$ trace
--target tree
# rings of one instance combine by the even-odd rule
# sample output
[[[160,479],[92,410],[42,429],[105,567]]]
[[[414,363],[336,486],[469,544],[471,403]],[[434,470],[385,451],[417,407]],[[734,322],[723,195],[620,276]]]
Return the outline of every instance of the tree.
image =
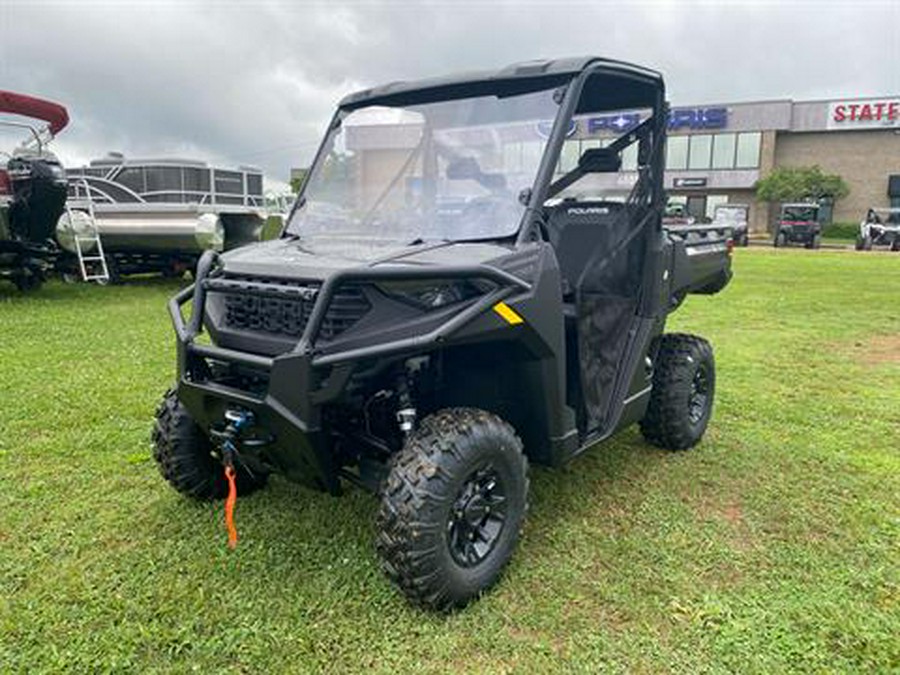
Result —
[[[297,194],[299,191],[305,177],[309,170],[308,168],[295,169],[297,168],[291,170],[290,186],[293,193]]]
[[[756,193],[759,200],[771,202],[791,202],[802,201],[819,202],[826,199],[836,201],[849,195],[849,187],[839,174],[824,174],[818,165],[806,167],[791,168],[781,167],[776,169],[764,179],[758,181],[756,185]]]

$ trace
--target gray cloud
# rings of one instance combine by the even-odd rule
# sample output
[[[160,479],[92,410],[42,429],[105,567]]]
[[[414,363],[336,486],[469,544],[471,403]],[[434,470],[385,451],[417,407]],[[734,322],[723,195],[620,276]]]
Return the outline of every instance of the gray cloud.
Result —
[[[900,23],[900,2],[691,3],[437,2],[278,3],[218,2],[45,3],[34,0],[8,0],[0,6],[0,87],[55,99],[68,106],[73,121],[54,146],[65,162],[78,163],[116,149],[132,156],[182,155],[229,163],[260,165],[270,178],[285,180],[289,167],[307,164],[337,99],[353,90],[385,81],[422,77],[460,70],[498,67],[518,60],[589,53],[631,60],[665,72],[671,100],[677,104],[780,98],[819,98],[900,93],[900,43],[892,33]]]

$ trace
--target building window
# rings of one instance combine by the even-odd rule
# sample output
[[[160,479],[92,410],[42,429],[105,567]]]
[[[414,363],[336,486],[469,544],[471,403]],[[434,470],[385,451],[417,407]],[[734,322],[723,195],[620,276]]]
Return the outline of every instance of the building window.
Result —
[[[688,146],[689,136],[671,136],[667,139],[666,148],[666,168],[672,170],[687,169]]]
[[[820,223],[824,225],[831,224],[833,220],[834,200],[829,197],[824,197],[819,200],[819,211],[818,218]]]
[[[706,205],[706,216],[711,222],[714,218],[716,208],[724,205],[728,203],[728,197],[725,195],[708,195]]]
[[[567,173],[573,170],[577,167],[580,154],[580,142],[576,140],[569,140],[564,143],[561,151],[558,169],[560,173]]]
[[[761,137],[761,133],[756,132],[750,133],[742,133],[738,135],[737,143],[736,160],[735,166],[738,168],[757,168],[759,164]]]
[[[712,169],[730,169],[734,167],[735,159],[736,139],[736,135],[732,133],[718,135],[713,136]]]
[[[504,170],[508,173],[517,173],[521,171],[522,163],[522,143],[509,143],[504,146]]]
[[[526,141],[522,143],[522,168],[523,170],[529,167],[538,167],[543,153],[544,145],[544,141]]]
[[[688,168],[694,170],[701,170],[710,168],[712,145],[712,136],[707,134],[690,136],[690,148]]]
[[[638,143],[633,143],[621,152],[621,158],[622,162],[621,167],[622,171],[637,171],[638,151]]]

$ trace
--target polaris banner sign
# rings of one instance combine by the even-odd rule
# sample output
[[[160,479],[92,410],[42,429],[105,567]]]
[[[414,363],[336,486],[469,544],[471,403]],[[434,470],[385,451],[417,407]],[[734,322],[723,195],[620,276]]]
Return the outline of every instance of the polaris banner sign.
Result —
[[[724,107],[711,107],[709,108],[684,108],[674,109],[670,112],[668,120],[668,128],[673,131],[682,130],[707,130],[728,128],[728,109]],[[611,115],[599,116],[589,118],[585,121],[587,134],[592,135],[599,132],[608,131],[619,133],[625,133],[636,127],[643,120],[640,112],[629,112]]]

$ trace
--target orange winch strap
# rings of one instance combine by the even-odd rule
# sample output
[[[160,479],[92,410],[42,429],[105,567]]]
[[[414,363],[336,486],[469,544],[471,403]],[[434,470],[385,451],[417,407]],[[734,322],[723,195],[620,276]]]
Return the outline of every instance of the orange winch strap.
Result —
[[[237,494],[235,478],[235,472],[232,466],[225,467],[225,476],[228,483],[228,494],[225,505],[225,521],[228,534],[228,548],[235,549],[237,542],[237,531],[234,522],[234,508],[236,504]]]

